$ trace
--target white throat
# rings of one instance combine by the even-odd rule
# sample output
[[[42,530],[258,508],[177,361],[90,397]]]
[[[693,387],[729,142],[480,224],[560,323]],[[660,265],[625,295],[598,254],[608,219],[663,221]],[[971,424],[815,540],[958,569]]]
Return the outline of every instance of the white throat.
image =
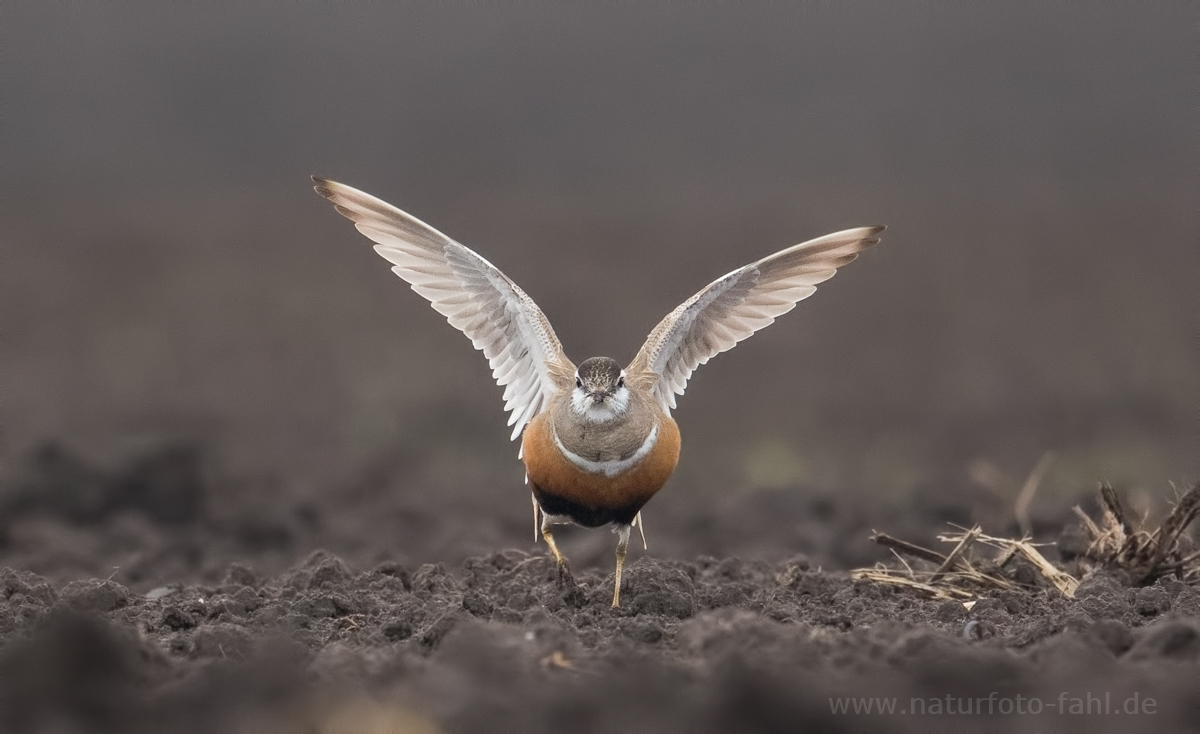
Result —
[[[584,389],[577,387],[573,389],[571,396],[571,409],[575,415],[590,423],[604,423],[623,416],[629,407],[630,391],[622,385],[601,403],[596,403]]]

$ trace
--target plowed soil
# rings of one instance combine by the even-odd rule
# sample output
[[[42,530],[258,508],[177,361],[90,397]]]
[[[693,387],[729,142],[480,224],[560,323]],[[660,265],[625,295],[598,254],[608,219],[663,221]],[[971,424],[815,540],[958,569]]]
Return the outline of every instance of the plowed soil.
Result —
[[[543,546],[504,550],[438,563],[431,541],[410,547],[407,558],[390,558],[383,542],[372,552],[372,532],[351,545],[328,528],[338,525],[337,512],[320,506],[270,514],[260,509],[287,490],[217,484],[200,470],[203,454],[192,446],[159,450],[111,471],[98,469],[60,449],[46,448],[4,485],[0,567],[0,727],[5,731],[713,731],[1188,731],[1200,726],[1200,590],[1171,579],[1137,590],[1104,571],[1087,577],[1073,600],[1041,587],[991,594],[970,608],[850,579],[846,570],[826,571],[816,561],[838,555],[833,547],[766,560],[731,556],[660,559],[648,552],[631,553],[621,609],[612,609],[611,537],[592,530],[605,560],[592,563],[585,551],[574,559],[576,586],[561,586]],[[861,518],[848,508],[825,507],[828,535],[864,535]],[[325,550],[300,551],[323,540],[349,549],[345,560]],[[725,522],[771,526],[751,514]],[[651,539],[687,532],[668,523]],[[364,500],[357,511],[388,515]]]

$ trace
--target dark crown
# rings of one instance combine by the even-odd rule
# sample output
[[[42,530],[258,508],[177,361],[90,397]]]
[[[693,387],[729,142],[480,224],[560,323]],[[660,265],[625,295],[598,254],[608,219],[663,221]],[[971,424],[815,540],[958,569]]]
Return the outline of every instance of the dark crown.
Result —
[[[577,371],[580,379],[586,386],[604,387],[615,386],[621,374],[621,366],[614,360],[607,357],[593,357],[584,361],[579,365]]]

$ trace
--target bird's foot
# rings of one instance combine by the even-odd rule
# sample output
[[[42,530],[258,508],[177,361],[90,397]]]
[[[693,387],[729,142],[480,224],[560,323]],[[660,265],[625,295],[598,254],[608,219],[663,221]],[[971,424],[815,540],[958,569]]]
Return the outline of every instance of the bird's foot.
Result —
[[[573,588],[578,586],[575,580],[567,562],[565,558],[560,558],[556,564],[557,568],[556,579],[557,583],[560,588]]]
[[[557,565],[557,584],[561,592],[563,601],[570,606],[580,608],[586,604],[587,598],[584,587],[577,582],[565,561]]]

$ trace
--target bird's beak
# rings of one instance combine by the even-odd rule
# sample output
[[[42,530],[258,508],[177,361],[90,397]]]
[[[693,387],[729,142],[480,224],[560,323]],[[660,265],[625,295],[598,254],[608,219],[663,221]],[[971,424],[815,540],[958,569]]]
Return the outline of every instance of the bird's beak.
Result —
[[[603,403],[606,398],[609,397],[609,393],[604,391],[591,392],[590,395],[594,403],[599,404]]]

